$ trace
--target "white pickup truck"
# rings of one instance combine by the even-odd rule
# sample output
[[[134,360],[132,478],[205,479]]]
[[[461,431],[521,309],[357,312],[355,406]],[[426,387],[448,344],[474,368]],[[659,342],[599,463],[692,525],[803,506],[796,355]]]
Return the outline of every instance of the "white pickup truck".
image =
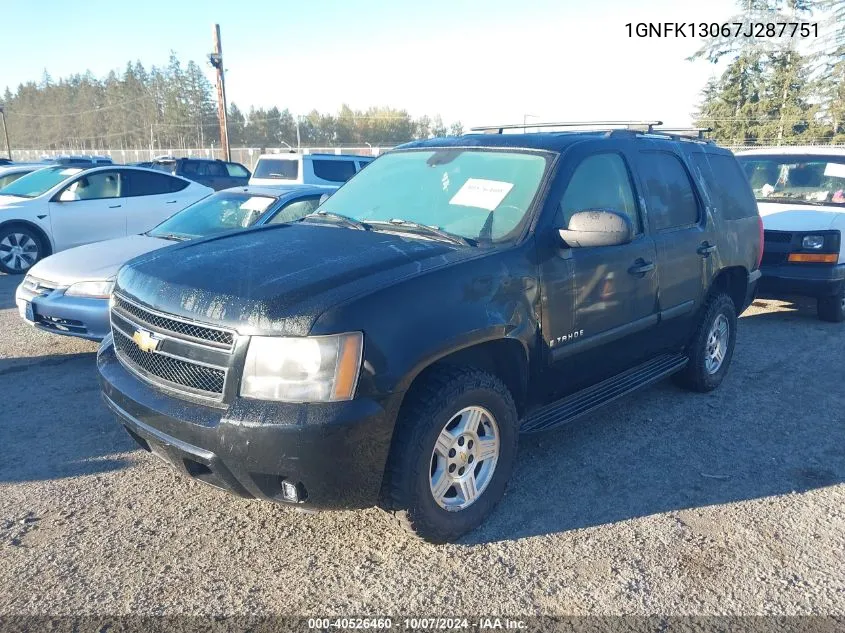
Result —
[[[811,296],[817,299],[819,319],[841,323],[845,318],[845,246],[842,236],[845,231],[845,148],[814,147],[776,147],[737,152],[737,157],[752,187],[764,225],[764,252],[761,268],[763,275],[759,287],[759,294]]]

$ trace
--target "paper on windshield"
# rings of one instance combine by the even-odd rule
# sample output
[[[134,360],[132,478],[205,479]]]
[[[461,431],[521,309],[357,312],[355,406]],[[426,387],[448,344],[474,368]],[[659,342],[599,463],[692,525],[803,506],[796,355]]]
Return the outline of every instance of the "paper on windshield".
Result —
[[[240,205],[240,209],[261,212],[265,211],[274,200],[274,198],[259,196],[253,196]]]
[[[77,168],[67,168],[60,171],[60,175],[67,176],[71,176],[79,173],[84,170]]]
[[[832,177],[845,178],[845,164],[839,163],[831,163],[827,163],[824,173],[824,176]]]
[[[483,179],[469,178],[451,199],[448,204],[480,208],[492,211],[496,209],[513,187],[513,183]]]

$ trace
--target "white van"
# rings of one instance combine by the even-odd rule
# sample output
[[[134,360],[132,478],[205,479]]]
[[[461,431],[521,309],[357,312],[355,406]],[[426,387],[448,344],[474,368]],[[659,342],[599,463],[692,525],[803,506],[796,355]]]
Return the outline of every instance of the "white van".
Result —
[[[259,158],[248,184],[253,185],[303,184],[324,185],[336,185],[344,183],[375,158],[370,156],[325,154],[300,154],[291,152],[286,154],[262,154]]]

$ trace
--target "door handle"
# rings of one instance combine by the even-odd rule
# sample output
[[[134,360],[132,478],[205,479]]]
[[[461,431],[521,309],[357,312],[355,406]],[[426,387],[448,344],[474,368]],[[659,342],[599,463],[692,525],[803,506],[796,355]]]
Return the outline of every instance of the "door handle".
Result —
[[[166,204],[173,204],[177,202],[177,200],[169,200],[171,201],[166,201]]]
[[[652,262],[647,262],[641,259],[638,259],[633,266],[628,269],[629,274],[641,277],[655,269],[655,264]]]
[[[123,205],[117,204],[119,205],[110,205],[108,208],[112,209],[119,208]]]
[[[697,249],[697,253],[703,257],[707,257],[717,249],[716,245],[712,245],[706,241],[701,243]]]

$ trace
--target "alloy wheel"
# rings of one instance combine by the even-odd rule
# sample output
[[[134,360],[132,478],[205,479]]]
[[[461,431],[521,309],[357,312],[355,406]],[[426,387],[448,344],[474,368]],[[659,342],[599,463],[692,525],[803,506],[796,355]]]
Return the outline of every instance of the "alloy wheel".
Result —
[[[5,235],[0,242],[0,262],[9,269],[14,271],[21,272],[27,270],[37,261],[39,253],[39,247],[36,241],[28,234],[14,232]]]

